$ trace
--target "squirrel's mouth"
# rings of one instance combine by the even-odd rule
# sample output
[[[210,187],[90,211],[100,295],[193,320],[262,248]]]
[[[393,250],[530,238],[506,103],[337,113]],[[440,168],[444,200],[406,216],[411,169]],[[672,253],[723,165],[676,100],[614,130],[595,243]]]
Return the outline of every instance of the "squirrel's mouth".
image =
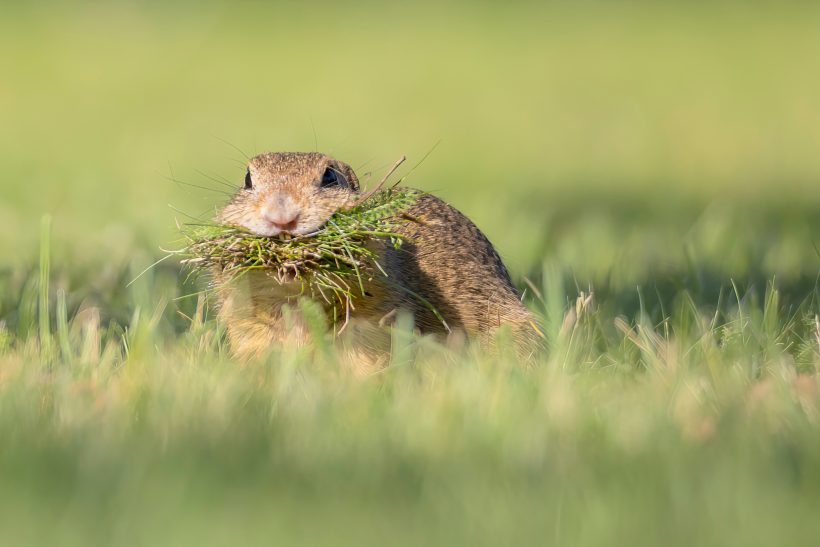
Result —
[[[283,239],[298,238],[316,233],[321,227],[299,219],[295,219],[286,223],[273,222],[266,219],[255,219],[254,221],[243,225],[255,235],[265,237]]]
[[[265,220],[265,224],[272,230],[277,231],[281,233],[294,233],[298,230],[299,224],[298,217],[286,222],[276,222]]]
[[[257,221],[252,227],[249,226],[253,232],[260,236],[271,237],[293,236],[298,235],[303,231],[297,220],[286,223],[278,223],[265,220]]]

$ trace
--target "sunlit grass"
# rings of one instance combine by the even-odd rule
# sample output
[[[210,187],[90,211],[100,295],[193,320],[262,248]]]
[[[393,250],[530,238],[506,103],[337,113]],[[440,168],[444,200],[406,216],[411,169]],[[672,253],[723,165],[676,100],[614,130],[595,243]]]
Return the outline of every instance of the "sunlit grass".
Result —
[[[275,237],[259,236],[240,227],[210,223],[193,224],[183,228],[185,243],[182,248],[171,253],[182,258],[181,262],[193,272],[209,274],[217,268],[224,283],[232,282],[254,270],[265,270],[281,283],[288,281],[301,283],[303,292],[332,306],[341,314],[348,310],[353,300],[364,295],[366,283],[377,277],[387,276],[373,243],[382,241],[399,249],[404,239],[396,230],[401,223],[416,221],[406,211],[422,193],[411,189],[390,189],[363,194],[356,205],[333,214],[324,226],[312,233],[298,236]]]

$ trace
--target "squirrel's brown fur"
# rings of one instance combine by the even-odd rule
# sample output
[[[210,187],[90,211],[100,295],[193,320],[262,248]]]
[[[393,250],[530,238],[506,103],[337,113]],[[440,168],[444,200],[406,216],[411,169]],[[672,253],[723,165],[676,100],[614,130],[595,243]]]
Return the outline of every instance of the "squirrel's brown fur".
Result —
[[[520,353],[530,355],[541,344],[533,316],[522,304],[500,257],[484,234],[463,214],[433,195],[423,193],[407,210],[396,230],[403,238],[402,246],[396,248],[387,241],[376,243],[380,264],[388,276],[375,275],[365,286],[366,294],[355,299],[349,318],[348,340],[351,359],[358,368],[370,370],[385,363],[390,336],[382,325],[398,313],[409,312],[421,333],[463,333],[489,346],[498,328],[508,324]],[[268,153],[253,158],[249,166],[246,185],[218,215],[218,221],[242,226],[262,235],[276,235],[282,232],[305,234],[316,230],[338,209],[349,206],[358,198],[358,180],[350,167],[326,155],[315,153]],[[310,336],[295,312],[295,299],[303,291],[300,283],[281,283],[264,272],[251,272],[237,282],[227,283],[217,271],[216,281],[220,302],[220,318],[226,323],[233,350],[245,356],[260,353],[276,343],[304,344]],[[328,170],[335,182],[331,185],[321,183]]]

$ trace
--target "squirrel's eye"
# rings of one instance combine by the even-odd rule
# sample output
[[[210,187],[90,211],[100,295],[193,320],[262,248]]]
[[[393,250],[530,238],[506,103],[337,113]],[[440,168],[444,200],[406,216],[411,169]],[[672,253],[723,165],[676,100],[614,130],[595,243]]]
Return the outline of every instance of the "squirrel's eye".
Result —
[[[250,172],[249,169],[246,173],[244,181],[244,189],[252,189],[252,181]]]
[[[322,176],[321,183],[321,187],[344,186],[348,183],[346,180],[338,171],[331,167],[327,167]]]

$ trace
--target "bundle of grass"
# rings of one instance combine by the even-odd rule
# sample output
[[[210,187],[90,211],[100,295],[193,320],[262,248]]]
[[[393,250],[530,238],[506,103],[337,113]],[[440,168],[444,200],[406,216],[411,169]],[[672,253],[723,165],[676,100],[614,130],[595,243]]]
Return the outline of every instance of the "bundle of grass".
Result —
[[[396,247],[401,246],[402,238],[395,230],[398,222],[406,221],[406,210],[422,193],[418,191],[404,188],[393,188],[368,194],[352,208],[336,212],[321,229],[311,234],[301,236],[269,237],[256,235],[236,226],[216,225],[188,225],[183,231],[187,245],[178,253],[186,258],[182,262],[196,271],[209,271],[216,267],[231,280],[256,270],[266,271],[280,282],[301,281],[311,295],[318,295],[329,304],[342,303],[349,307],[350,299],[364,293],[364,282],[376,275],[386,275],[378,262],[373,244],[377,239],[388,240]]]

